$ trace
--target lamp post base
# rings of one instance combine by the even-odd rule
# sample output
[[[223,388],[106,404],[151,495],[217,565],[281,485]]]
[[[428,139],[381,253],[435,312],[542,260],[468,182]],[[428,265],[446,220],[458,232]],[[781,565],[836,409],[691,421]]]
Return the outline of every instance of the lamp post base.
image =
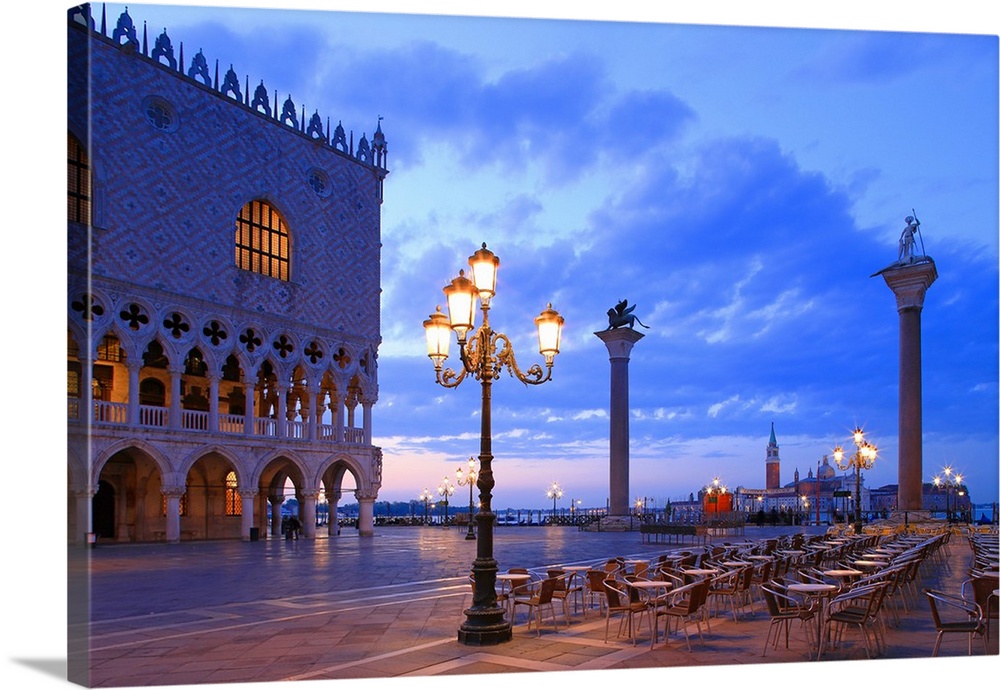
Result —
[[[481,609],[471,608],[464,611],[467,618],[460,627],[458,631],[458,642],[472,646],[489,646],[509,642],[512,638],[512,625],[504,619],[504,610],[498,606],[491,609]]]

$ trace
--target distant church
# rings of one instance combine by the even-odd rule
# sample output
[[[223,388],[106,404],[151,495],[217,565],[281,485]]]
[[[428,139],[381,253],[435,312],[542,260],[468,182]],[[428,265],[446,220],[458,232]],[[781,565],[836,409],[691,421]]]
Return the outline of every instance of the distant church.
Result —
[[[820,522],[828,522],[835,513],[843,516],[852,499],[841,495],[853,487],[853,475],[838,475],[827,456],[823,456],[822,461],[817,463],[816,475],[810,467],[806,478],[802,479],[796,467],[791,483],[781,484],[780,475],[781,459],[773,422],[765,452],[765,489],[738,487],[736,491],[736,510],[752,513],[762,510],[768,513],[773,509],[779,512],[801,512],[808,521],[815,521],[818,513]],[[868,488],[862,487],[862,510],[868,510]]]
[[[86,4],[68,13],[68,409],[69,539],[73,542],[95,539],[129,542],[278,537],[286,486],[293,486],[306,538],[315,536],[317,505],[329,506],[331,535],[336,533],[336,509],[344,488],[355,491],[362,535],[371,534],[373,507],[381,484],[382,452],[372,444],[372,411],[378,398],[377,354],[380,341],[380,216],[388,152],[380,124],[357,141],[344,128],[273,93],[203,54],[176,50],[165,29],[150,46],[144,26],[140,37],[127,10],[109,27],[105,16],[95,19]]]

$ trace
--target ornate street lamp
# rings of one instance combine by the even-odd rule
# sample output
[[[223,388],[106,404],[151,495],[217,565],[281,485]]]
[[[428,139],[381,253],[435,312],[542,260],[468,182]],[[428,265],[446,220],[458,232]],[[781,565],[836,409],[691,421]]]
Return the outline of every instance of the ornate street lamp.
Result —
[[[952,486],[960,487],[962,480],[961,474],[955,472],[951,466],[946,466],[941,470],[945,476],[943,480],[938,474],[934,477],[933,482],[936,488],[944,487],[946,494],[946,513],[948,522],[952,522],[952,513],[950,497]]]
[[[546,492],[546,496],[551,499],[552,499],[553,503],[550,525],[556,525],[556,503],[563,495],[563,491],[557,482],[553,482]]]
[[[861,469],[871,469],[877,457],[877,449],[875,445],[864,438],[864,431],[860,427],[856,427],[851,437],[857,449],[849,458],[845,456],[845,452],[839,444],[832,453],[839,469],[844,470],[853,467],[855,471],[854,533],[860,535],[862,530],[861,501]]]
[[[473,489],[479,474],[476,470],[476,460],[471,456],[468,461],[468,468],[467,473],[463,475],[463,470],[461,467],[456,470],[457,480],[457,484],[461,486],[469,485],[469,528],[466,536],[466,540],[472,540],[476,538],[473,527],[474,510]]]
[[[536,363],[524,372],[518,367],[509,338],[504,334],[493,331],[489,323],[490,302],[495,293],[499,260],[484,244],[469,259],[473,279],[466,278],[463,270],[444,290],[447,300],[449,315],[444,315],[439,308],[424,323],[428,354],[434,365],[437,384],[447,388],[458,387],[468,374],[482,384],[480,469],[477,484],[480,491],[481,508],[477,515],[477,556],[473,563],[474,594],[472,606],[465,610],[466,619],[459,628],[458,639],[461,643],[479,645],[498,644],[511,640],[511,623],[505,619],[505,609],[497,605],[495,592],[497,563],[493,556],[493,526],[495,518],[491,507],[492,491],[495,484],[492,471],[491,393],[492,383],[505,370],[525,384],[538,385],[550,380],[555,356],[559,351],[563,318],[550,305],[534,320],[538,333],[540,354],[544,357],[546,370]],[[457,373],[452,368],[442,369],[447,358],[451,331],[456,333],[462,367]],[[482,325],[475,330],[475,301],[478,296],[483,317]]]
[[[449,497],[455,493],[456,488],[451,484],[447,475],[446,475],[437,489],[438,494],[442,496],[445,510],[444,526],[448,527],[449,519],[448,507],[449,505]]]
[[[418,497],[419,500],[423,501],[424,505],[424,525],[426,525],[428,521],[428,510],[429,502],[433,499],[433,495],[426,486],[423,491]]]

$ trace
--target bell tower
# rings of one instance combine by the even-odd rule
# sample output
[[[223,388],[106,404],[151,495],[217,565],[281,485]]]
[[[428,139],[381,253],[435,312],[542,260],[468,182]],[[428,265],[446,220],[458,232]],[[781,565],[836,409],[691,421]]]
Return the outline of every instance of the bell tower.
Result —
[[[773,421],[772,421],[770,436],[766,451],[766,489],[776,489],[780,488],[780,463],[779,450],[775,434]]]

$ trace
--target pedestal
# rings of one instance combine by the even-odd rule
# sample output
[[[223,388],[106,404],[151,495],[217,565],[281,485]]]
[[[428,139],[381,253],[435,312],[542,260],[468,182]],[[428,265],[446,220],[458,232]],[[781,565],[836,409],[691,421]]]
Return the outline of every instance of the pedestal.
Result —
[[[629,400],[628,365],[632,348],[644,335],[630,328],[619,328],[596,332],[595,335],[603,341],[608,349],[611,368],[610,407],[610,463],[609,514],[613,516],[628,515],[629,511]]]

